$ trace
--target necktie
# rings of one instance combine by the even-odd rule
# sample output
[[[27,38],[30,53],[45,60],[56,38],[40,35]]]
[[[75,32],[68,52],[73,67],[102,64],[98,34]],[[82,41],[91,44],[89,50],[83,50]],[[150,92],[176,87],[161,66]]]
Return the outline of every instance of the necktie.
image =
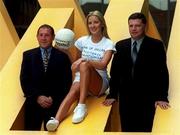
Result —
[[[132,55],[132,59],[133,63],[135,63],[137,56],[137,52],[138,54],[137,49],[137,42],[135,41],[133,42]]]
[[[46,49],[44,49],[43,56],[44,54],[43,59],[44,67],[45,73],[47,70],[49,57],[48,50]]]

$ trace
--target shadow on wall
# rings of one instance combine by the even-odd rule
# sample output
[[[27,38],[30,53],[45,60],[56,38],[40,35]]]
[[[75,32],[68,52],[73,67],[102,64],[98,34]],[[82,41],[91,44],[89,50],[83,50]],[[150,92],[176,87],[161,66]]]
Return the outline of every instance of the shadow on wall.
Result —
[[[166,47],[168,47],[168,45],[171,29],[173,19],[174,15],[175,8],[176,6],[176,2],[174,1],[175,2],[170,2],[167,10],[161,10],[155,7],[156,6],[149,5],[149,9],[155,22],[157,28],[161,36],[162,40],[163,40]]]
[[[14,25],[19,36],[19,38],[21,38],[30,24],[41,7],[40,6],[38,0],[3,0],[6,7]],[[106,1],[106,3],[98,2],[91,2],[93,1],[89,2],[81,3],[81,7],[85,15],[86,16],[90,11],[97,10],[101,11],[104,14],[107,8],[108,4]]]
[[[39,6],[38,0],[3,0],[9,14],[15,27],[18,34],[19,38],[21,38],[28,27],[32,21],[39,10],[40,8],[40,4]]]

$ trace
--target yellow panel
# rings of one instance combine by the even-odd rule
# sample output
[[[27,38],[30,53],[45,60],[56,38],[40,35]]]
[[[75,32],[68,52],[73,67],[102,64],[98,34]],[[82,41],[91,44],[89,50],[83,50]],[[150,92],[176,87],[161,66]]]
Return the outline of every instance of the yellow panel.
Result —
[[[143,6],[144,2],[144,0],[111,0],[105,14],[105,17],[108,29],[108,32],[111,38],[114,42],[116,42],[124,38],[125,38],[129,37],[128,24],[128,19],[129,15],[133,13],[134,12],[140,12]]]
[[[0,49],[1,47],[0,52],[0,71],[8,59],[9,56],[16,46],[19,40],[19,38],[16,32],[12,22],[9,16],[2,0],[0,0]]]
[[[83,12],[78,1],[79,0],[38,0],[40,4],[41,7],[45,8],[49,7],[47,8],[74,8],[74,27],[73,31],[74,30],[76,34],[76,38],[78,38],[83,35],[87,34],[87,29],[85,21],[85,17]]]
[[[154,123],[154,126],[153,131],[156,132],[169,132],[175,134],[180,134],[180,129],[179,125],[180,117],[180,75],[180,54],[179,52],[180,48],[179,43],[180,45],[180,40],[178,32],[180,32],[180,25],[179,27],[180,21],[180,1],[178,0],[176,2],[176,6],[173,23],[168,47],[167,56],[168,65],[170,77],[169,97],[170,101],[171,109],[165,112],[161,110],[158,107]]]

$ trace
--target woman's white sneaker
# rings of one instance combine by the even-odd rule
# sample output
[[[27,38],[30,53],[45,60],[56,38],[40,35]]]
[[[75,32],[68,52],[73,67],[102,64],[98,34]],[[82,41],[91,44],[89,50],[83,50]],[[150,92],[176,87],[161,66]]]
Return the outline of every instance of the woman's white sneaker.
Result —
[[[76,123],[74,124],[79,123],[84,120],[84,119],[87,114],[87,108],[85,104],[78,104],[74,110],[73,118],[72,119],[72,123]]]
[[[46,123],[46,127],[48,131],[55,131],[59,125],[59,121],[57,120],[53,117],[51,117],[51,119]]]

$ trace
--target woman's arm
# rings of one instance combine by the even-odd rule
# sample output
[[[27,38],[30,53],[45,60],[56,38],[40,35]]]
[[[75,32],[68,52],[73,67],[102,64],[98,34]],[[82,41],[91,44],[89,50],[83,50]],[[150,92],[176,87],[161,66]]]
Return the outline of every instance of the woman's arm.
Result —
[[[89,60],[88,61],[94,68],[98,69],[102,70],[100,69],[105,69],[110,61],[112,57],[113,53],[113,51],[111,50],[107,50],[109,51],[106,51],[102,60],[101,61]]]

